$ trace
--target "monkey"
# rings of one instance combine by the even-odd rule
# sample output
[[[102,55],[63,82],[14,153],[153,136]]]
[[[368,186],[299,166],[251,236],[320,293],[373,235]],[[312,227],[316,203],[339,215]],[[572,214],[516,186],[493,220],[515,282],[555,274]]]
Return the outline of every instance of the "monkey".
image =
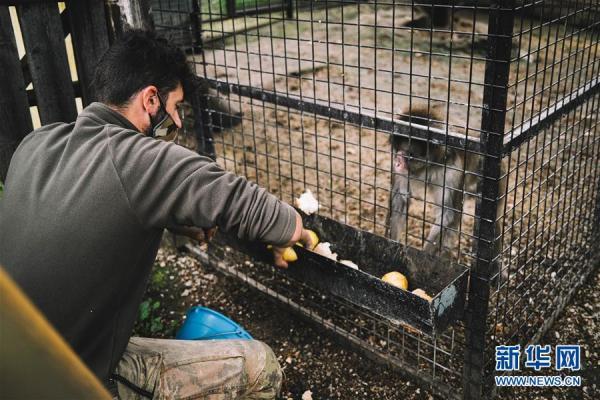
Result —
[[[209,118],[207,114],[205,117],[209,122],[213,132],[220,132],[224,130],[230,129],[235,127],[241,123],[243,114],[241,111],[235,111],[226,100],[219,96],[219,92],[215,89],[211,88],[207,80],[202,78],[196,80],[198,94],[206,103],[205,107],[211,113]]]
[[[429,4],[414,6],[416,12],[414,18],[403,25],[408,27],[424,29],[437,28],[448,28],[450,25],[452,13],[449,0],[438,0]]]
[[[411,136],[410,138],[397,135],[389,135],[392,153],[392,177],[388,216],[389,236],[392,240],[400,241],[406,229],[409,204],[414,192],[426,192],[426,197],[432,199],[422,199],[435,204],[435,221],[430,229],[424,249],[428,253],[448,255],[447,251],[452,248],[457,238],[458,226],[461,220],[465,193],[477,193],[477,176],[481,157],[477,154],[465,151]],[[400,120],[414,124],[444,129],[445,123],[439,114],[430,107],[416,105],[399,116]],[[500,195],[499,213],[503,212],[503,206],[505,178],[504,165],[500,171],[503,178],[499,181]],[[502,227],[500,218],[496,218],[496,234]],[[497,246],[502,245],[498,239]]]
[[[492,4],[490,0],[423,0],[415,2],[419,4],[411,6],[414,10],[409,12],[414,17],[402,26],[420,29],[445,29],[450,28],[453,14],[458,18],[457,14],[468,10],[472,12],[478,8],[482,12],[487,12],[490,8]],[[524,7],[523,14],[531,18],[540,18],[542,22],[552,21],[565,16],[569,13],[569,6],[572,11],[578,7],[574,0],[568,0],[564,2],[561,0],[547,0],[538,5],[534,7]],[[580,27],[586,27],[590,23],[586,13],[576,13],[580,15],[570,19],[570,23]],[[598,11],[594,16],[599,16]]]

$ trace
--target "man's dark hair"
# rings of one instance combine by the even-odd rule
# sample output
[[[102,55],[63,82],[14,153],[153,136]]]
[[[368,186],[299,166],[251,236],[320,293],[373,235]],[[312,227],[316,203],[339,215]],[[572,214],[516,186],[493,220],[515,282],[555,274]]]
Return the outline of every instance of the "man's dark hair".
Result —
[[[126,106],[132,96],[148,85],[155,85],[164,98],[181,83],[187,97],[193,89],[193,74],[187,61],[185,53],[176,46],[150,32],[136,30],[132,30],[125,33],[104,53],[96,67],[92,84],[98,101],[119,107]]]

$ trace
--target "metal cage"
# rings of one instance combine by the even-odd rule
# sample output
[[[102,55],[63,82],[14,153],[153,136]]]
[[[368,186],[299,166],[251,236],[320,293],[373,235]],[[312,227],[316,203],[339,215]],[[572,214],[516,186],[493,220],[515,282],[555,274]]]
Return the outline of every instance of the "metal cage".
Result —
[[[329,293],[266,265],[243,263],[244,256],[225,243],[212,248],[210,254],[198,253],[207,262],[279,300],[383,362],[406,373],[435,392],[456,398],[481,398],[493,391],[494,346],[507,343],[526,345],[539,339],[600,260],[600,131],[598,127],[600,6],[596,0],[422,1],[153,0],[152,5],[156,30],[177,36],[178,43],[186,49],[204,88],[192,102],[197,112],[184,143],[214,157],[224,168],[247,177],[291,204],[307,188],[320,200],[319,215],[357,231],[366,231],[378,237],[389,237],[394,179],[398,179],[392,142],[419,143],[423,151],[408,151],[402,158],[410,167],[404,176],[410,202],[396,246],[421,250],[432,246],[434,253],[471,270],[464,316],[441,332],[429,333],[384,317],[334,293]],[[429,233],[437,227],[441,231],[432,244]],[[417,108],[421,119],[414,119]]]

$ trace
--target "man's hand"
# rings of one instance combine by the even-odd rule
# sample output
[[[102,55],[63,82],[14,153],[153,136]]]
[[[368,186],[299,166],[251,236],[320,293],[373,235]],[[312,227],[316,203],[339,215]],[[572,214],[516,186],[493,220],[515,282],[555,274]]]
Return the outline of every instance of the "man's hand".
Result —
[[[286,247],[292,246],[298,242],[300,242],[304,247],[309,249],[312,248],[312,240],[310,235],[308,231],[304,229],[301,217],[297,212],[296,215],[296,228],[291,240],[285,245],[281,247],[277,247],[273,246],[274,263],[278,267],[283,268],[287,268],[288,264],[283,258],[283,254]]]
[[[167,229],[172,233],[178,235],[186,236],[200,244],[206,243],[210,241],[214,236],[217,230],[217,227],[209,228],[199,228],[191,226],[183,226],[183,225]]]

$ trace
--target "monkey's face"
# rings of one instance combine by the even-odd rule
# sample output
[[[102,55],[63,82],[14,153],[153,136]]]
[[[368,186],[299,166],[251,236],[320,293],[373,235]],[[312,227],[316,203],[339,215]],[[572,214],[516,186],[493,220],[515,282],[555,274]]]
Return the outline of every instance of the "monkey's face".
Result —
[[[424,167],[428,154],[428,146],[426,142],[412,138],[396,137],[394,140],[394,172],[399,173],[406,172],[410,169],[414,172]]]
[[[397,173],[402,174],[406,174],[409,172],[409,168],[408,159],[405,152],[401,150],[395,153],[394,158],[394,172]]]

